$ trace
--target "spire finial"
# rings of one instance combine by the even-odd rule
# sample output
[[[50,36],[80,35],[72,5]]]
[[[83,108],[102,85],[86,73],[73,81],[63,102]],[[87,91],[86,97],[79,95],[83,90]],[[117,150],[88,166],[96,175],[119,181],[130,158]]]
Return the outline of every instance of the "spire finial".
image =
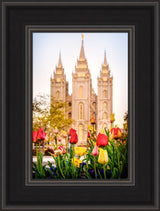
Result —
[[[104,55],[104,66],[107,66],[106,54],[106,50],[105,48]]]
[[[80,54],[79,60],[82,61],[86,60],[85,59],[84,47],[83,44],[84,40],[83,39],[84,39],[84,35],[82,34],[82,44]]]
[[[84,35],[82,33],[82,41],[84,39]]]
[[[62,67],[61,56],[61,52],[60,50],[59,55],[58,68],[61,68]]]

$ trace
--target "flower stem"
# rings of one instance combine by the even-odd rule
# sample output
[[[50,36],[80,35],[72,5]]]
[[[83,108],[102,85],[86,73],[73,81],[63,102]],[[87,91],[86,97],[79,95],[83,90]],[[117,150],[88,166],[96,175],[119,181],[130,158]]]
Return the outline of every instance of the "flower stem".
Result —
[[[72,150],[73,162],[73,172],[72,176],[75,177],[75,173],[74,160],[74,144],[72,144]]]
[[[66,152],[68,155],[67,143],[67,139],[65,137],[66,147]]]
[[[61,174],[64,179],[65,179],[65,177],[62,171],[60,163],[60,158],[58,154],[58,163]]]
[[[97,175],[95,162],[95,155],[94,157],[94,164],[95,176],[97,180]]]
[[[105,165],[103,165],[104,175],[104,179],[106,179],[106,172]]]

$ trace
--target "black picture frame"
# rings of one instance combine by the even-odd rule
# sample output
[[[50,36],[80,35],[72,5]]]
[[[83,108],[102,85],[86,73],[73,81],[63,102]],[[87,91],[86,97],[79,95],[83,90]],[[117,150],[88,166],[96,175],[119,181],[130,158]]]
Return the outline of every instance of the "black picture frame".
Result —
[[[2,158],[0,163],[1,173],[1,210],[112,210],[159,210],[159,99],[159,10],[159,1],[109,1],[105,0],[101,2],[95,1],[57,1],[52,0],[47,2],[43,1],[36,2],[30,1],[2,1],[1,4],[2,11],[1,16],[2,21],[1,30],[1,44],[2,48],[1,57],[1,101],[1,130],[2,138],[1,145]],[[50,26],[64,30],[67,25],[74,31],[75,27],[81,29],[104,30],[108,27],[112,28],[117,27],[131,28],[132,40],[129,47],[131,51],[129,64],[131,68],[129,91],[132,97],[131,102],[132,106],[131,113],[129,110],[130,124],[129,133],[131,137],[135,142],[131,148],[133,150],[132,159],[133,175],[131,183],[127,185],[122,182],[118,182],[95,184],[89,182],[85,184],[75,182],[73,183],[61,183],[53,184],[41,182],[34,183],[26,172],[29,168],[29,140],[31,140],[31,118],[27,115],[31,110],[32,103],[30,99],[32,86],[31,77],[32,62],[28,62],[31,46],[27,45],[31,35],[29,31],[35,30],[35,26],[49,28]]]

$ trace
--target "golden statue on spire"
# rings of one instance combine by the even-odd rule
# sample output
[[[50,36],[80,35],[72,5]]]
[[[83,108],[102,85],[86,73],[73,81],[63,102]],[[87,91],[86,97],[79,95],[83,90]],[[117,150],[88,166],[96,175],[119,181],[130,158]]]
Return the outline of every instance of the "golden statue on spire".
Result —
[[[82,41],[84,39],[84,35],[82,33]]]

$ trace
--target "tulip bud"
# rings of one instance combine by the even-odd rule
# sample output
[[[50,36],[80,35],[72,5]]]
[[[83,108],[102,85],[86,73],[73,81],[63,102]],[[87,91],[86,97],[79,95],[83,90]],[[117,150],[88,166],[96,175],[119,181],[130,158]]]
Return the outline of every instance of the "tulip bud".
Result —
[[[97,156],[98,154],[98,147],[95,143],[94,150],[93,148],[92,154],[93,156]]]
[[[91,136],[89,131],[88,134],[88,138],[92,137]]]

